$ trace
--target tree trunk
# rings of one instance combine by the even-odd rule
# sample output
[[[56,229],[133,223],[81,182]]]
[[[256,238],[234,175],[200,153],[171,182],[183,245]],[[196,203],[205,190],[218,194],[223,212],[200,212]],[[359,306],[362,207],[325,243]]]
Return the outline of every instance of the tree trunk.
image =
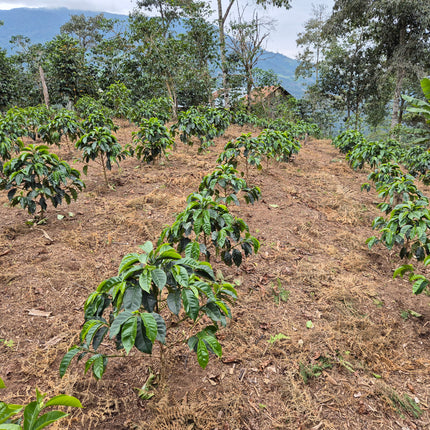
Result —
[[[396,75],[396,84],[394,96],[393,101],[392,115],[391,122],[391,131],[399,124],[400,116],[400,102],[401,92],[405,75],[405,72],[403,68],[398,68]]]
[[[45,104],[49,109],[49,96],[48,89],[46,83],[45,77],[43,69],[41,65],[39,65],[39,71],[42,88],[44,99]]]
[[[222,0],[217,0],[218,12],[219,39],[220,48],[221,66],[222,73],[223,89],[224,106],[227,110],[230,107],[229,92],[227,76],[228,72],[227,67],[227,62],[226,47],[224,25],[229,12],[235,0],[230,0],[229,6],[228,6],[225,14],[223,16]]]
[[[252,78],[252,69],[251,71],[248,67],[246,70],[247,91],[247,111],[250,112],[251,110],[251,95],[253,83]],[[262,100],[263,102],[263,98],[262,96]]]
[[[177,113],[178,109],[176,91],[175,93],[174,86],[169,81],[169,79],[166,79],[166,86],[170,99],[171,97],[172,103],[172,109],[173,119],[176,119],[177,117]]]

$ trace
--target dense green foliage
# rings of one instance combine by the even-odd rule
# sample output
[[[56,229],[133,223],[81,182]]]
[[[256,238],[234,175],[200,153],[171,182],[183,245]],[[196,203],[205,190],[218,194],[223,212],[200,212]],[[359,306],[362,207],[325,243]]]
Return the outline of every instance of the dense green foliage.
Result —
[[[133,155],[135,153],[137,158],[147,163],[154,163],[157,158],[166,157],[168,156],[167,150],[171,148],[174,144],[174,140],[172,134],[168,128],[164,126],[158,118],[152,118],[148,119],[141,119],[140,128],[138,132],[133,132],[133,141],[135,145],[131,151]]]
[[[165,240],[170,243],[178,243],[178,251],[182,252],[192,240],[200,242],[200,251],[209,262],[212,247],[217,254],[221,253],[222,260],[228,265],[240,266],[244,257],[251,255],[253,251],[257,253],[260,245],[257,239],[250,235],[248,225],[241,219],[230,214],[227,207],[215,201],[212,196],[207,195],[203,190],[202,194],[193,193],[188,196],[186,209],[177,216],[173,224],[165,228],[160,236],[159,243]]]
[[[80,178],[80,172],[70,167],[65,161],[61,161],[56,154],[50,153],[47,146],[40,146],[30,145],[22,149],[24,150],[16,157],[6,162],[3,167],[2,177],[0,177],[0,189],[8,191],[8,197],[11,206],[19,205],[31,214],[35,213],[38,205],[41,210],[41,217],[47,208],[47,203],[50,201],[55,208],[64,201],[69,204],[72,199],[76,200],[79,191],[83,189],[84,185]]]

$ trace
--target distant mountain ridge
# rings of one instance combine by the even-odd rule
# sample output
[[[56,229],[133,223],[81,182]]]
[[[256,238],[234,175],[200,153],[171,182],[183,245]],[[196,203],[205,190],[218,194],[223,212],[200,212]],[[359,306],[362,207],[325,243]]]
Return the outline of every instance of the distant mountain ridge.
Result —
[[[17,35],[22,35],[30,38],[31,43],[44,43],[52,39],[58,34],[62,25],[70,20],[70,16],[83,14],[86,16],[94,16],[100,13],[103,13],[106,18],[123,20],[127,19],[127,15],[114,14],[105,12],[97,12],[80,10],[75,10],[64,8],[51,9],[45,8],[17,8],[9,10],[0,10],[0,19],[5,24],[0,27],[0,47],[11,53],[11,46],[9,42],[12,36]],[[265,70],[272,69],[278,76],[285,89],[298,98],[303,96],[305,89],[304,85],[307,81],[303,79],[296,81],[294,75],[298,62],[279,53],[273,53],[266,51],[264,56],[258,61],[258,67]]]

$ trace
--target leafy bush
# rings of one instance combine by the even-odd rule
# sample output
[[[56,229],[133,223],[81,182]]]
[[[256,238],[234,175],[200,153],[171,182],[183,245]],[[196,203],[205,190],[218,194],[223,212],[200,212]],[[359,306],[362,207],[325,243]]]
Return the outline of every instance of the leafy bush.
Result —
[[[119,265],[118,276],[104,280],[88,298],[84,306],[85,322],[80,334],[80,345],[72,347],[65,355],[60,366],[60,375],[63,376],[75,355],[80,360],[88,354],[92,356],[85,363],[85,372],[92,368],[93,375],[98,379],[102,377],[108,362],[108,356],[98,350],[107,337],[115,342],[116,348],[128,354],[134,347],[142,353],[151,354],[155,342],[166,344],[166,329],[165,318],[169,312],[179,317],[183,308],[184,318],[194,321],[192,328],[194,331],[187,341],[190,349],[196,351],[199,365],[205,369],[209,359],[209,351],[221,358],[222,349],[215,336],[219,324],[225,327],[227,319],[232,317],[229,305],[238,298],[235,289],[228,283],[217,283],[209,263],[198,261],[200,252],[198,243],[189,243],[185,250],[184,258],[169,245],[163,244],[154,249],[151,242],[147,242],[140,248],[145,252],[141,254],[133,253],[125,256]],[[204,315],[213,322],[196,333],[195,328]]]
[[[347,153],[346,157],[351,166],[354,170],[362,169],[366,163],[370,165],[373,168],[380,164],[382,164],[401,159],[402,149],[400,145],[397,141],[389,139],[390,140],[384,141],[371,142],[365,141],[355,146],[352,150]]]
[[[410,282],[413,283],[413,293],[416,295],[423,293],[430,284],[430,280],[426,276],[419,274],[415,273],[415,269],[411,264],[406,264],[401,266],[394,271],[393,278],[402,277],[407,273],[410,273],[408,277]],[[428,266],[430,263],[430,256],[427,256],[423,261],[423,266]]]
[[[11,159],[14,151],[17,155],[20,152],[24,145],[23,146],[22,140],[18,138],[14,141],[11,140],[5,132],[1,129],[2,124],[0,122],[0,174],[3,168],[3,162]]]
[[[430,251],[430,243],[427,237],[427,230],[430,226],[430,213],[428,209],[428,200],[425,198],[416,200],[410,200],[404,203],[396,205],[390,213],[388,220],[386,220],[382,217],[376,217],[371,226],[375,229],[379,229],[380,237],[378,238],[374,236],[366,240],[370,249],[377,243],[382,242],[388,249],[392,249],[395,244],[401,246],[399,257],[410,259],[414,256],[418,261],[422,261]]]
[[[10,404],[0,401],[0,428],[6,430],[38,430],[44,428],[53,423],[69,415],[69,414],[59,411],[50,411],[40,415],[41,412],[52,406],[62,406],[83,408],[81,403],[76,397],[65,395],[57,395],[45,402],[46,394],[42,394],[36,389],[36,401],[31,402],[25,406],[14,404]],[[5,388],[4,381],[0,378],[0,388]],[[21,418],[12,418],[20,413],[24,409],[23,414]]]
[[[75,112],[64,109],[58,111],[52,120],[47,123],[40,126],[37,130],[37,132],[42,140],[49,145],[55,144],[59,146],[62,136],[65,136],[67,140],[73,142],[82,135],[82,128]]]
[[[373,172],[369,174],[368,179],[373,181],[377,190],[384,186],[391,184],[403,176],[403,172],[401,171],[400,167],[397,163],[389,162],[387,163],[383,163],[377,166]]]
[[[159,98],[153,98],[149,100],[139,100],[135,105],[129,112],[129,119],[133,122],[137,124],[141,123],[143,119],[158,118],[161,122],[166,123],[170,118],[172,114],[172,99],[164,97]]]
[[[209,123],[213,125],[216,131],[216,136],[220,136],[223,134],[230,124],[231,119],[231,115],[229,111],[223,108],[205,108],[201,109],[202,113]]]
[[[243,126],[243,125],[247,124],[256,125],[258,121],[258,117],[247,112],[242,110],[238,110],[231,113],[231,123]]]
[[[171,148],[174,144],[174,140],[172,134],[167,127],[166,128],[158,118],[152,118],[148,119],[141,119],[140,128],[138,132],[133,132],[133,142],[135,143],[135,147],[131,149],[131,154],[136,153],[137,158],[147,163],[153,162],[154,163],[156,159],[162,156],[168,157],[167,150]]]
[[[159,244],[165,240],[170,243],[178,243],[178,251],[182,252],[191,241],[193,235],[200,244],[200,250],[209,262],[211,254],[210,248],[211,244],[217,254],[221,253],[221,259],[229,266],[233,264],[240,266],[244,256],[246,257],[253,252],[257,253],[260,245],[257,239],[250,235],[248,226],[242,219],[231,216],[227,207],[218,203],[204,193],[193,193],[188,196],[186,209],[181,213],[177,215],[175,222],[170,226],[165,228],[160,237]]]
[[[82,190],[84,185],[80,178],[80,172],[72,168],[64,161],[60,161],[56,154],[50,153],[47,146],[42,146],[29,145],[23,149],[19,156],[5,163],[3,167],[3,176],[0,180],[0,190],[8,190],[8,198],[12,207],[20,204],[22,208],[26,208],[31,215],[36,212],[37,204],[41,209],[41,218],[47,207],[47,202],[50,201],[55,208],[62,203],[63,199],[69,204],[72,199],[76,200],[78,192]]]
[[[362,133],[354,130],[346,130],[340,134],[333,140],[333,144],[341,153],[346,154],[352,150],[356,145],[360,145],[365,144],[366,140]]]
[[[91,97],[86,95],[80,98],[79,99],[74,106],[81,118],[87,118],[91,114],[95,112],[99,112],[105,116],[109,118],[109,117],[113,116],[113,112],[108,108],[104,106],[102,102]]]
[[[248,176],[248,165],[255,165],[259,171],[262,169],[261,160],[264,155],[264,148],[261,142],[258,138],[252,138],[250,133],[244,133],[234,140],[229,141],[225,146],[223,151],[218,158],[216,162],[231,165],[235,168],[237,168],[239,161],[239,157],[245,158],[246,164],[245,163],[246,176]]]
[[[115,125],[112,119],[108,116],[107,116],[101,111],[96,110],[89,114],[87,118],[82,121],[81,125],[85,133],[89,133],[93,131],[94,128],[105,128],[111,131],[117,131],[119,127]]]
[[[129,112],[131,103],[131,95],[132,91],[127,88],[125,84],[117,81],[109,86],[102,96],[103,104],[109,107],[113,110],[115,116],[121,118],[126,118]]]
[[[218,203],[223,203],[227,205],[233,202],[238,205],[239,205],[238,195],[240,194],[244,196],[245,201],[252,204],[260,198],[261,194],[260,188],[256,186],[252,187],[249,187],[244,179],[237,176],[238,171],[233,166],[226,164],[217,166],[215,170],[210,174],[205,176],[199,186],[199,192],[204,193],[208,196],[215,196],[215,201]],[[220,196],[221,192],[223,192],[224,196]]]
[[[27,126],[28,136],[35,140],[37,139],[38,135],[38,128],[42,125],[48,123],[54,114],[54,110],[43,105],[32,107],[28,107],[24,109],[25,114],[27,118],[26,122]]]
[[[213,123],[212,123],[194,107],[186,111],[182,112],[178,115],[177,123],[172,126],[171,131],[175,133],[177,130],[180,134],[180,140],[184,143],[191,146],[194,144],[193,137],[199,138],[200,144],[199,151],[201,151],[209,146],[213,143],[213,139],[217,136],[218,132]]]
[[[24,110],[16,107],[7,111],[1,123],[1,128],[11,141],[15,142],[19,139],[29,134],[28,127],[28,123],[27,116]]]
[[[102,166],[106,186],[109,185],[106,172],[106,169],[111,170],[113,161],[119,165],[119,161],[123,159],[128,155],[128,151],[123,151],[115,136],[111,133],[110,129],[106,127],[96,127],[89,132],[83,135],[76,143],[76,148],[83,151],[83,160],[87,163],[92,159]],[[86,165],[84,169],[85,174],[87,170],[87,166]]]
[[[421,200],[426,200],[426,198],[422,192],[416,187],[413,177],[409,175],[392,178],[392,181],[387,183],[381,183],[377,188],[380,197],[384,199],[384,202],[380,203],[378,206],[381,210],[387,214],[391,212],[394,207],[401,203],[406,203],[410,201]]]
[[[265,129],[257,138],[262,145],[264,154],[268,160],[272,158],[278,161],[288,162],[294,154],[298,153],[300,149],[300,143],[287,131],[284,132],[275,130]]]
[[[430,185],[430,177],[429,173],[430,167],[430,151],[424,146],[416,144],[410,147],[404,154],[402,158],[402,162],[410,174],[416,177],[423,181],[425,185]]]

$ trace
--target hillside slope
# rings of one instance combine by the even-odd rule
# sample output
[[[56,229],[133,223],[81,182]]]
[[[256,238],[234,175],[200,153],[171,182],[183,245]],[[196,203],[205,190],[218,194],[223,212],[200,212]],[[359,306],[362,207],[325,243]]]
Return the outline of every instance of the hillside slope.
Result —
[[[7,207],[7,194],[0,194],[0,282],[1,288],[0,313],[0,346],[0,373],[8,388],[2,391],[2,400],[19,404],[34,397],[34,386],[52,395],[64,392],[79,397],[85,408],[73,411],[59,426],[71,430],[117,429],[250,430],[355,430],[428,429],[430,421],[430,319],[429,296],[413,296],[408,281],[392,278],[392,271],[400,261],[384,247],[368,249],[365,240],[372,235],[371,220],[380,214],[376,192],[360,192],[360,185],[366,181],[368,171],[353,171],[329,141],[310,140],[290,164],[265,163],[262,172],[250,168],[249,183],[261,187],[262,199],[251,206],[231,206],[231,212],[243,218],[261,242],[260,253],[247,259],[240,268],[228,267],[215,256],[211,260],[215,270],[221,270],[225,279],[237,285],[239,299],[232,311],[233,319],[218,335],[223,348],[222,361],[212,356],[205,371],[199,368],[192,352],[178,340],[193,327],[186,322],[178,324],[176,317],[168,317],[168,347],[164,351],[165,384],[153,387],[154,397],[147,402],[138,398],[137,391],[146,381],[150,370],[160,372],[160,349],[155,347],[153,357],[133,350],[127,358],[112,358],[101,382],[84,375],[84,364],[74,362],[62,380],[58,373],[61,358],[76,341],[84,320],[83,302],[102,280],[116,275],[121,258],[129,252],[141,252],[137,246],[157,239],[163,227],[185,208],[187,194],[198,189],[202,177],[216,167],[216,160],[226,142],[245,132],[260,133],[255,128],[231,126],[217,144],[200,154],[178,141],[176,147],[164,163],[143,166],[131,157],[109,173],[112,188],[104,187],[102,169],[95,163],[89,165],[85,191],[69,206],[48,209],[48,222],[41,226],[27,226],[28,215],[21,209]],[[136,128],[124,121],[116,135],[124,146]],[[64,146],[58,150],[64,158],[79,157]],[[106,338],[107,352],[115,353]],[[430,188],[423,187],[425,194],[430,196]],[[82,170],[82,162],[73,165]]]

